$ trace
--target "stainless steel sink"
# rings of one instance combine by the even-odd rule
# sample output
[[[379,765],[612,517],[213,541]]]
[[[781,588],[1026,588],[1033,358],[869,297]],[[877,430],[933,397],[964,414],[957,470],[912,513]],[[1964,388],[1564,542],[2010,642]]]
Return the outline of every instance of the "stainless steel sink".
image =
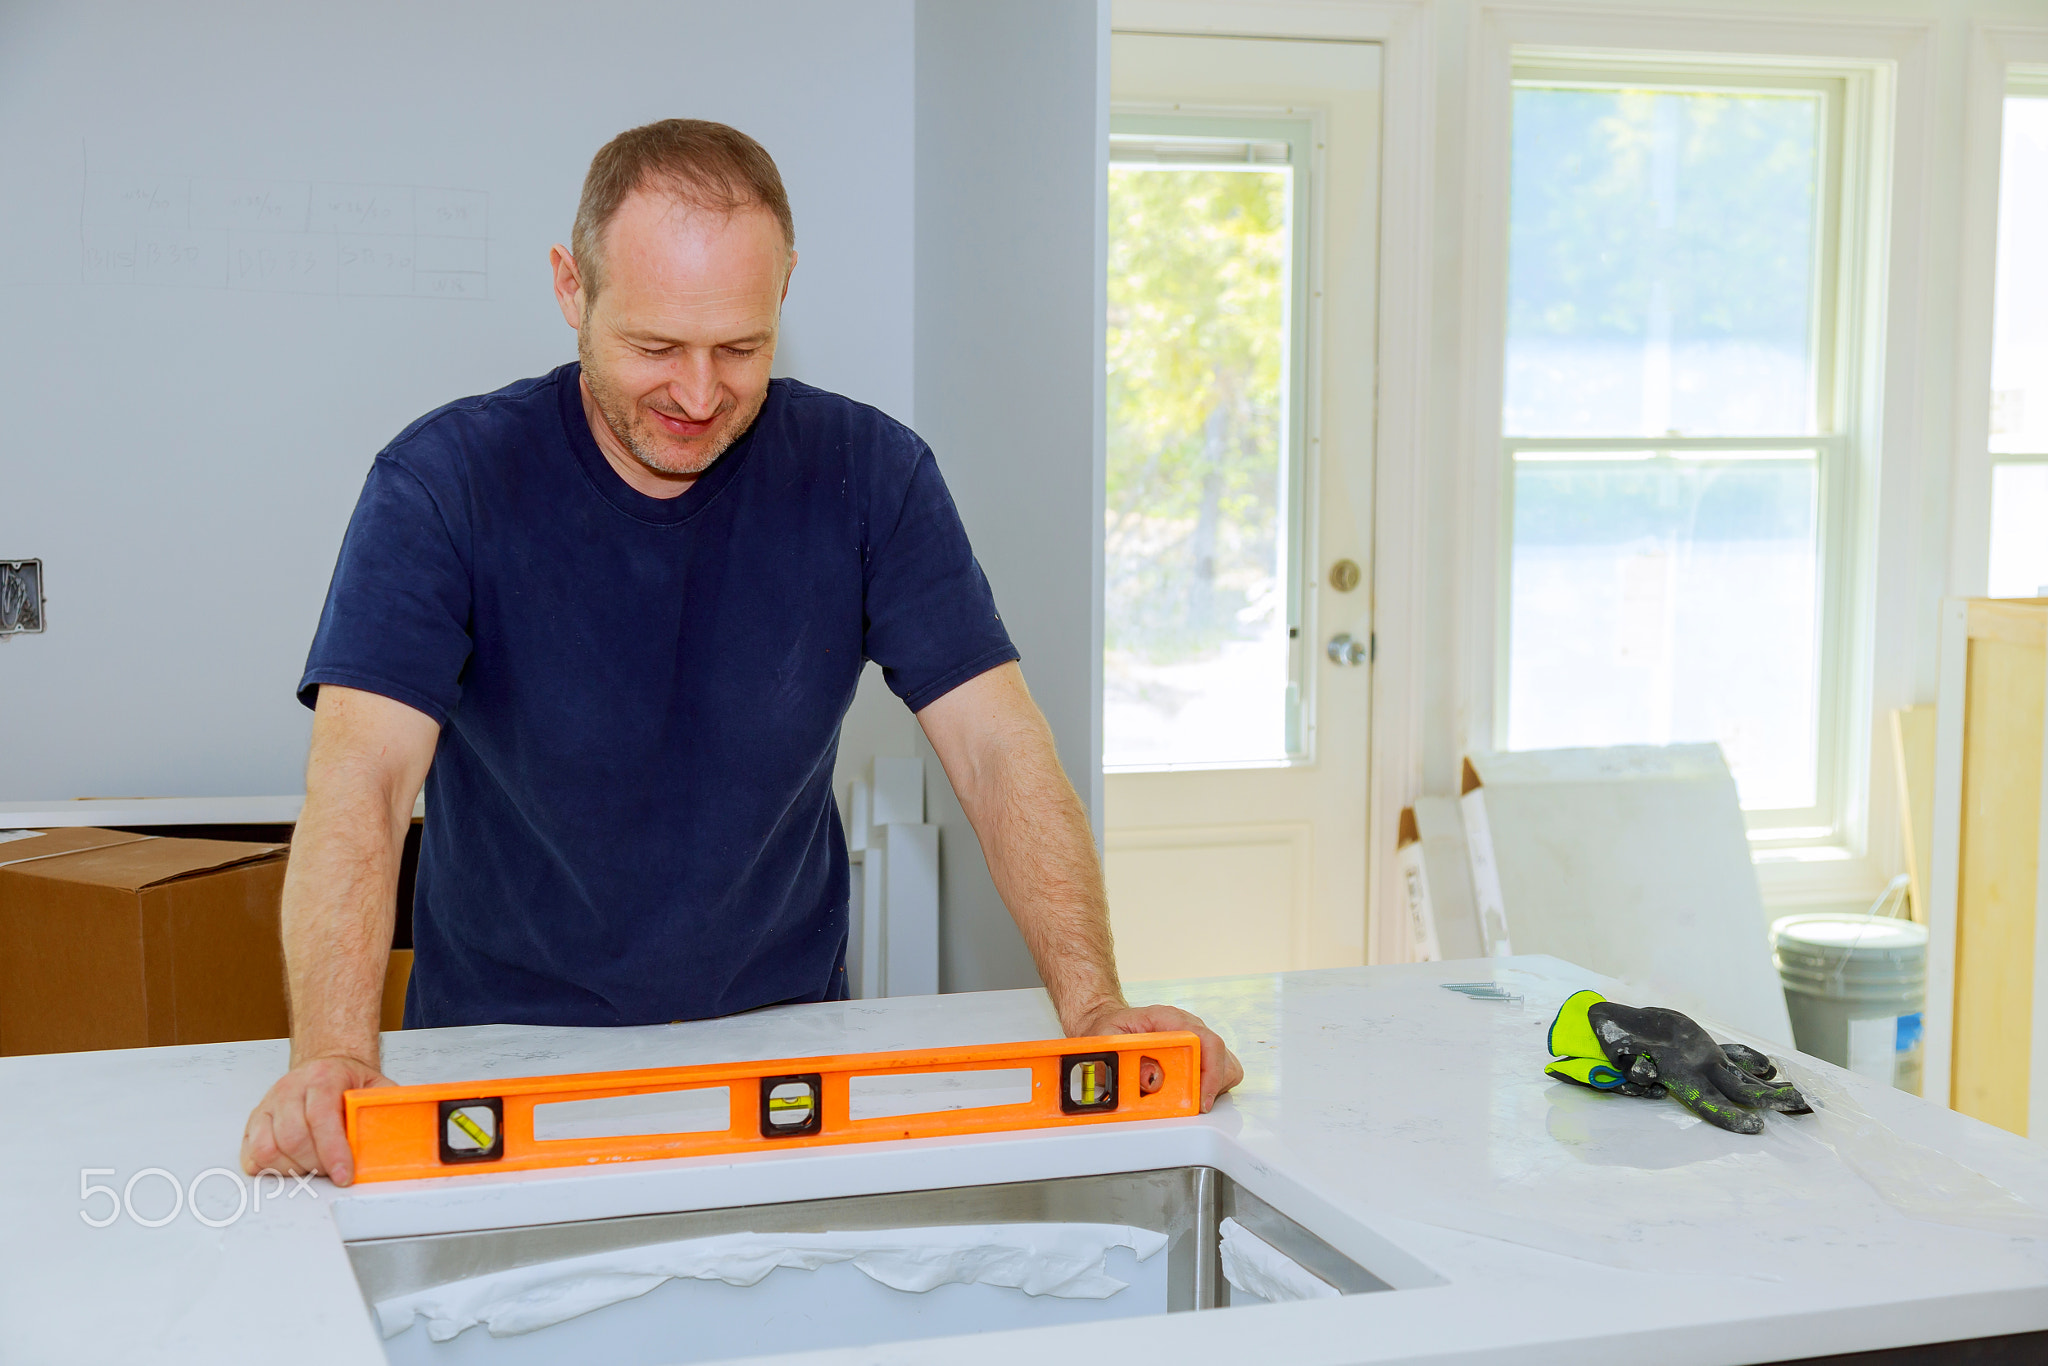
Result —
[[[1378,1292],[1394,1287],[1220,1171],[1206,1165],[699,1210],[349,1242],[345,1245],[367,1303],[490,1273],[609,1251],[731,1233],[859,1231],[949,1225],[1045,1222],[1124,1224],[1165,1234],[1164,1313],[1229,1307],[1233,1297],[1219,1260],[1219,1224],[1229,1216],[1343,1294]],[[394,1360],[485,1359],[491,1341],[476,1328],[437,1349],[469,1347],[445,1358],[429,1353],[417,1327],[391,1340]],[[1094,1317],[1154,1314],[1163,1310],[1156,1289],[1125,1303],[1093,1302],[1087,1311]],[[903,1324],[908,1331],[864,1327],[867,1343],[962,1331],[921,1317]],[[589,1314],[594,1321],[620,1307]],[[811,1345],[858,1345],[852,1340]],[[531,1335],[539,1339],[568,1325]]]

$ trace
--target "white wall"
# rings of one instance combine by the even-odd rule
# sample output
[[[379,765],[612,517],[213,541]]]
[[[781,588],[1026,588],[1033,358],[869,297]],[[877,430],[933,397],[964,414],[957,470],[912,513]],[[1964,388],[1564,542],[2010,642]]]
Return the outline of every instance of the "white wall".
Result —
[[[372,456],[430,407],[549,369],[575,353],[549,293],[546,250],[566,236],[588,157],[617,130],[667,115],[714,117],[754,133],[778,159],[791,194],[801,249],[777,369],[909,419],[934,446],[1083,799],[1099,808],[1099,538],[1105,8],[1093,0],[1014,6],[987,0],[808,0],[749,7],[695,0],[604,0],[575,7],[356,0],[340,12],[207,0],[176,15],[139,3],[42,1],[0,10],[0,298],[13,325],[1,332],[0,556],[45,560],[49,631],[0,643],[0,800],[299,792],[309,717],[292,697],[343,529]],[[89,280],[80,235],[107,211],[88,195],[87,172],[179,186],[191,177],[469,187],[489,194],[488,299],[358,298]],[[870,669],[842,738],[840,785],[873,754],[924,754],[944,843],[944,982],[949,989],[1029,985],[1037,979],[964,819],[911,718]],[[675,53],[674,80],[621,79],[627,49]]]
[[[340,9],[213,0],[169,9],[132,0],[42,1],[0,8],[0,343],[0,556],[45,560],[48,632],[0,642],[0,801],[115,795],[240,795],[300,792],[309,717],[292,696],[347,517],[374,453],[414,417],[446,401],[538,373],[575,355],[550,293],[545,253],[566,235],[589,156],[616,131],[663,116],[705,116],[742,126],[776,154],[791,193],[801,248],[778,369],[911,417],[915,175],[912,0],[792,0],[765,7],[703,0],[602,0],[573,6],[356,0]],[[87,283],[80,235],[109,210],[86,202],[86,171],[178,188],[190,177],[464,187],[488,193],[488,301],[319,295],[141,283]]]

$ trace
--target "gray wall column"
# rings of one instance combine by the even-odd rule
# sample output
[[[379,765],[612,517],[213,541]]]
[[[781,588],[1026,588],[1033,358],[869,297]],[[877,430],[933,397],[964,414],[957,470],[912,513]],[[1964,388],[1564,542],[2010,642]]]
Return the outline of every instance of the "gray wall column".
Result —
[[[1068,770],[1100,830],[1103,375],[1108,18],[1107,0],[918,0],[915,19],[915,183],[914,425],[934,449]],[[1035,985],[1036,972],[986,870],[974,835],[927,747],[929,818],[942,825],[942,989],[957,991]]]

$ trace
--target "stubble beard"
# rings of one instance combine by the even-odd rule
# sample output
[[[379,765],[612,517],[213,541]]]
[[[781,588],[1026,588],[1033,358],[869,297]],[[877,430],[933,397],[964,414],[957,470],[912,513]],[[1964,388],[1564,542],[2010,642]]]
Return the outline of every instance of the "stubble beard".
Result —
[[[712,442],[700,455],[679,458],[667,453],[659,443],[635,400],[611,384],[609,377],[594,361],[585,330],[578,335],[578,351],[584,383],[612,434],[638,462],[655,473],[666,475],[695,475],[703,473],[749,429],[765,400],[765,392],[747,413],[734,413],[725,425],[714,430]]]

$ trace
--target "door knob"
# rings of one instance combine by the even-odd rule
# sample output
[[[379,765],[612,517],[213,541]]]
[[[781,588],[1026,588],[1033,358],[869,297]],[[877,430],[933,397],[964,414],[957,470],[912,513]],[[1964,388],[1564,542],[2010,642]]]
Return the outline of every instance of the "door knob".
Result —
[[[1370,653],[1368,645],[1355,639],[1348,633],[1341,633],[1332,637],[1326,647],[1326,654],[1335,664],[1355,666],[1366,663]]]

